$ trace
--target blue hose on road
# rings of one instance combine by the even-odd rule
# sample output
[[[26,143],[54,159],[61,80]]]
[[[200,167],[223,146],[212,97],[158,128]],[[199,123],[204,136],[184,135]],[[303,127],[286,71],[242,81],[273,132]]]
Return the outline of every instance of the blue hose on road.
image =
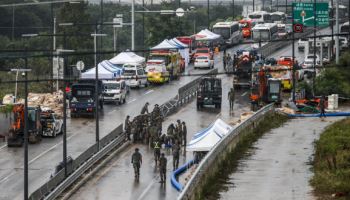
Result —
[[[174,188],[178,191],[182,191],[183,187],[184,186],[180,184],[176,178],[194,164],[194,160],[191,160],[189,161],[183,165],[179,167],[179,168],[172,172],[171,179],[171,183]]]
[[[333,113],[325,113],[325,116],[328,117],[335,117],[346,116],[350,116],[350,112],[337,112]],[[316,113],[318,114],[288,114],[288,117],[320,117],[320,113]]]

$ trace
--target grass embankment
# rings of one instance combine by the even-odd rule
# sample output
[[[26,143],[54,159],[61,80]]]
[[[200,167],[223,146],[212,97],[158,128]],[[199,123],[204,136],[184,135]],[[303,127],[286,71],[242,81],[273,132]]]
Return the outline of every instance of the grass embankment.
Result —
[[[203,188],[202,187],[201,196],[197,198],[200,199],[212,200],[220,198],[219,192],[227,190],[228,188],[227,186],[233,183],[229,183],[229,175],[235,172],[237,168],[240,159],[246,156],[247,151],[251,148],[252,144],[258,140],[262,135],[272,129],[279,127],[289,119],[286,116],[276,113],[266,116],[254,130],[250,129],[244,130],[249,132],[242,138],[233,151],[229,152],[224,161],[220,163],[215,175],[210,177],[206,182]]]
[[[316,143],[316,151],[314,160],[313,164],[314,168],[314,176],[311,181],[311,183],[315,190],[316,195],[321,199],[330,199],[333,193],[337,196],[342,196],[341,199],[350,199],[350,118],[348,118],[335,123],[330,126],[321,134],[320,139]]]

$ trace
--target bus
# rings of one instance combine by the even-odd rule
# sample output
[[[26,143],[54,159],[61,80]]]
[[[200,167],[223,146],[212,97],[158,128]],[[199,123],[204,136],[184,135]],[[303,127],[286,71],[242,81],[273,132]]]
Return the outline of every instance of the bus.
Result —
[[[285,24],[286,22],[286,14],[283,12],[277,11],[275,12],[274,12],[270,14],[271,18],[271,22],[274,23],[281,24]]]
[[[250,13],[247,17],[256,23],[267,23],[271,22],[271,17],[270,13],[269,13],[265,11],[257,11]]]
[[[255,24],[252,20],[248,19],[243,19],[239,21],[242,33],[243,38],[250,38],[252,34],[251,35],[252,29],[253,28]]]
[[[234,21],[230,21],[232,22],[219,22],[214,25],[212,30],[213,30],[214,33],[221,35],[227,45],[229,45],[238,44],[241,40],[242,42],[242,36],[240,30],[239,23]]]
[[[262,46],[268,43],[268,41],[278,38],[278,27],[276,23],[267,23],[263,24],[259,24],[255,25],[252,29],[252,37],[253,41],[258,42],[264,41],[261,43],[261,47]],[[259,48],[260,45],[258,44],[253,44],[252,47],[255,48]]]

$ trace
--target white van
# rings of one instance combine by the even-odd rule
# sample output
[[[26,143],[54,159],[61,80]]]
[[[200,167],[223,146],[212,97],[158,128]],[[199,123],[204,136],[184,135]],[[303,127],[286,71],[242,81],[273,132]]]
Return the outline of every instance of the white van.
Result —
[[[106,102],[114,102],[117,104],[121,104],[126,102],[126,96],[129,92],[129,88],[124,80],[118,80],[120,81],[114,80],[104,80],[102,81],[103,85],[103,101]]]
[[[128,64],[124,64],[123,67],[124,71],[122,76],[120,77],[125,80],[127,85],[131,87],[139,87],[143,86],[146,87],[148,86],[147,75],[144,70],[143,66],[141,64],[133,63],[126,63]]]

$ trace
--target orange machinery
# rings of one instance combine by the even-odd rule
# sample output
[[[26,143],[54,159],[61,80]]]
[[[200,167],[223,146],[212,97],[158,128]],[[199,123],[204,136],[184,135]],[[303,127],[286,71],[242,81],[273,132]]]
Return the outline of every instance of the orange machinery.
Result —
[[[12,111],[13,113],[14,121],[11,125],[9,131],[9,135],[7,141],[8,148],[9,147],[19,147],[23,145],[24,139],[24,127],[25,121],[24,114],[25,110],[23,104],[15,104]],[[28,141],[31,143],[37,143],[41,141],[41,137],[42,127],[40,121],[40,108],[38,107],[28,107]]]

